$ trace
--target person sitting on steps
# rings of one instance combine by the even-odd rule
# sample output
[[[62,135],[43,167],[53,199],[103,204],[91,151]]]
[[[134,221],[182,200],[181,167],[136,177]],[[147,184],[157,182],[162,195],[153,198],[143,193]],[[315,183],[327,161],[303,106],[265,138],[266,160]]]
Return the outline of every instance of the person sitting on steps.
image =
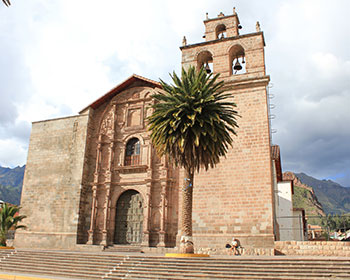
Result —
[[[226,248],[230,249],[229,250],[228,254],[229,253],[230,254],[232,253],[234,255],[240,255],[242,254],[238,251],[243,247],[241,247],[238,239],[235,239],[235,237],[233,237],[231,243],[232,244],[226,244]]]

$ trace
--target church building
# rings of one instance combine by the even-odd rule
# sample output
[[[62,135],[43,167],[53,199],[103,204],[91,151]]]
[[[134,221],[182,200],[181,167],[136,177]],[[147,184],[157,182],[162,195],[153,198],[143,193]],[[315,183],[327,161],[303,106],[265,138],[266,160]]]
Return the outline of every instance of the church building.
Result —
[[[158,157],[152,146],[146,120],[152,112],[152,94],[163,90],[158,82],[134,74],[82,110],[78,115],[43,121],[33,122],[21,201],[21,214],[26,215],[27,230],[17,230],[14,245],[19,248],[84,249],[125,245],[138,247],[145,251],[150,248],[157,250],[176,250],[180,236],[181,191],[185,184],[183,170],[172,166],[165,157]],[[234,237],[239,240],[246,254],[273,254],[276,224],[274,198],[274,189],[267,89],[270,79],[265,70],[264,37],[258,22],[254,33],[240,35],[241,24],[234,8],[232,15],[219,14],[215,19],[207,16],[204,22],[205,30],[204,41],[188,45],[185,37],[181,47],[183,67],[188,68],[191,64],[199,69],[203,65],[208,72],[220,73],[220,79],[224,81],[227,92],[231,94],[239,112],[237,136],[233,136],[233,146],[215,168],[195,173],[193,201],[193,239],[196,252],[223,253],[227,244]]]

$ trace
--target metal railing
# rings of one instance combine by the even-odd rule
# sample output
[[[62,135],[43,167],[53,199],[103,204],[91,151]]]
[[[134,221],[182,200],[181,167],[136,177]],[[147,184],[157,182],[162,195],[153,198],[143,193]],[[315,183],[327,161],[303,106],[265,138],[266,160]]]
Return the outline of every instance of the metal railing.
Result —
[[[350,214],[330,214],[326,216],[309,215],[304,217],[300,215],[292,216],[284,216],[276,217],[277,224],[278,240],[291,240],[304,241],[308,240],[310,241],[315,240],[322,241],[320,240],[329,241],[350,241]]]

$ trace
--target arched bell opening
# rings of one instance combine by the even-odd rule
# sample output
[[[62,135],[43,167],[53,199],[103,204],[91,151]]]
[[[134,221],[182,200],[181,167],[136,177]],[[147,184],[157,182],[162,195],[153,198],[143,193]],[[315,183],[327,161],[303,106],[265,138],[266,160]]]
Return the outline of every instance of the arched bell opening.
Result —
[[[227,37],[226,28],[227,27],[223,24],[219,24],[216,28],[215,30],[216,38],[217,39],[222,39]]]
[[[204,67],[207,73],[210,74],[212,71],[213,73],[213,59],[212,54],[208,51],[203,51],[199,53],[197,57],[197,70],[199,71],[201,67]]]
[[[142,240],[143,224],[143,200],[141,194],[135,190],[128,190],[122,193],[117,201],[116,208],[115,222],[114,241],[115,244],[141,244]]]
[[[240,45],[234,45],[229,51],[229,59],[230,71],[230,75],[242,74],[246,73],[246,68],[245,53],[243,47]]]

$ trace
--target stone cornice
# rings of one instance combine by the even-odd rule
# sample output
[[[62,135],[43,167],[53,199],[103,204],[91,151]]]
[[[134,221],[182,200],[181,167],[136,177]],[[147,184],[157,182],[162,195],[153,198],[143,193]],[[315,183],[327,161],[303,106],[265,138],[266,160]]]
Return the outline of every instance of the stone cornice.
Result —
[[[180,50],[188,49],[200,46],[202,46],[214,44],[220,42],[236,40],[255,36],[260,35],[263,37],[264,45],[265,47],[265,42],[262,30],[261,32],[257,32],[248,34],[240,35],[231,37],[227,37],[225,38],[202,42],[194,44],[182,46],[181,45]]]
[[[265,75],[267,76],[258,77],[243,79],[236,80],[234,79],[229,80],[225,79],[224,89],[227,90],[237,89],[248,88],[252,88],[262,86],[266,86],[269,84],[270,80],[270,76],[269,75]]]

